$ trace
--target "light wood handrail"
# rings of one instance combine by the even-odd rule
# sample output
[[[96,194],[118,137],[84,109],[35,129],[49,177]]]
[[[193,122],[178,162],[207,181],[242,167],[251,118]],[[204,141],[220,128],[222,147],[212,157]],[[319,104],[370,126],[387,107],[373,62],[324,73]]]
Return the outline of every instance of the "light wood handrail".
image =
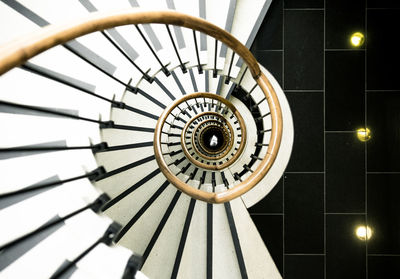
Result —
[[[185,27],[202,32],[215,38],[225,44],[241,57],[247,65],[252,75],[264,93],[270,108],[272,123],[271,138],[266,155],[257,168],[246,180],[225,192],[217,193],[209,193],[194,188],[181,181],[171,173],[166,165],[159,165],[167,179],[179,189],[194,198],[211,203],[221,203],[229,201],[245,193],[251,189],[265,176],[272,165],[279,150],[282,134],[282,112],[275,91],[265,75],[261,71],[256,60],[249,50],[228,32],[202,19],[173,11],[149,11],[138,9],[126,9],[122,11],[108,12],[96,12],[85,18],[61,25],[52,25],[45,27],[30,35],[0,47],[0,76],[11,69],[24,63],[31,58],[53,47],[67,42],[78,37],[97,31],[124,25],[135,24],[157,23],[175,25]]]

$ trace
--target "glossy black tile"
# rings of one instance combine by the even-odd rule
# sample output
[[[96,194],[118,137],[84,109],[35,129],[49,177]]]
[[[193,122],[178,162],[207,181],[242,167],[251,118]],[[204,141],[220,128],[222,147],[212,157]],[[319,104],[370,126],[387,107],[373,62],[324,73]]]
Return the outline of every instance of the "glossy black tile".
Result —
[[[324,46],[324,14],[323,10],[285,10],[284,23],[284,89],[290,89],[294,90],[298,89],[307,90],[319,90],[323,89]]]
[[[275,263],[281,274],[283,274],[283,222],[283,216],[279,215],[251,215],[252,219],[254,222],[265,244]]]
[[[253,45],[254,50],[283,50],[283,0],[273,0],[270,7],[258,32]]]
[[[285,7],[286,9],[309,8],[324,8],[324,0],[285,0]]]
[[[365,143],[358,140],[355,133],[326,133],[326,211],[332,213],[365,213]]]
[[[372,279],[393,278],[398,278],[400,273],[400,256],[368,256],[368,279]]]
[[[285,253],[293,254],[294,253],[314,253],[319,254],[324,252],[324,174],[286,174],[284,182],[284,206],[285,218],[284,222],[285,244]]]
[[[369,174],[367,177],[367,195],[368,225],[372,229],[372,234],[368,244],[368,254],[400,254],[400,217],[399,219],[400,205],[399,201],[400,193],[400,174]]]
[[[283,55],[282,51],[273,51],[263,50],[259,50],[254,52],[254,54],[259,63],[262,65],[273,75],[280,85],[282,85],[282,71],[283,59]]]
[[[367,8],[400,8],[400,1],[396,0],[367,0]]]
[[[284,279],[319,279],[324,278],[324,256],[299,255],[285,255],[285,272]]]
[[[355,32],[362,32],[364,35],[365,25],[365,0],[354,0],[350,1],[346,0],[326,0],[326,12],[325,16],[326,30],[326,48],[333,49],[350,49],[355,48],[350,42],[351,35]],[[357,48],[364,48],[364,45],[363,45]]]
[[[326,119],[326,130],[341,131],[351,131],[364,126],[365,118],[365,107],[364,103],[365,97],[365,84],[364,80],[365,72],[365,53],[361,50],[349,51],[326,51],[325,56],[325,75],[326,89],[325,97]]]
[[[286,171],[315,171],[324,171],[323,161],[324,159],[324,131],[323,102],[323,92],[287,92],[286,95],[290,105],[294,124],[294,142],[291,157]]]
[[[368,163],[367,170],[371,172],[389,172],[400,171],[400,162],[399,158],[400,154],[400,134],[399,130],[400,116],[400,91],[393,92],[367,92],[367,125],[371,131],[371,138],[367,143],[367,157]]]
[[[398,82],[398,66],[400,63],[400,53],[398,49],[398,45],[394,42],[394,38],[398,33],[398,29],[399,25],[398,20],[400,16],[400,9],[394,9],[390,10],[386,9],[379,9],[375,10],[368,10],[367,15],[367,89],[372,90],[400,90],[400,85]]]
[[[283,213],[283,178],[281,178],[271,191],[267,194],[267,196],[260,201],[249,209],[249,212],[252,213],[262,214],[263,213]]]
[[[362,279],[366,279],[366,249],[365,240],[360,240],[355,233],[358,226],[365,226],[365,215],[333,215],[328,214],[326,218],[326,279],[344,279],[342,278]]]

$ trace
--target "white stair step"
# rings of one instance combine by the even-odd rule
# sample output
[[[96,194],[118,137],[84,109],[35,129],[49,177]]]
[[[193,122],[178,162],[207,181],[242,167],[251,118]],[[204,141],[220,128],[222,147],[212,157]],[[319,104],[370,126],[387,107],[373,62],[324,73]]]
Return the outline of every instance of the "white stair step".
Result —
[[[4,269],[0,274],[5,278],[25,278],[28,273],[30,278],[48,278],[67,260],[73,260],[94,243],[102,236],[111,223],[110,219],[96,215],[92,210],[88,209],[56,226],[56,231],[51,234],[37,244],[27,252],[18,258]],[[47,263],[37,268],[38,261]]]
[[[124,166],[148,157],[154,154],[154,150],[152,146],[147,146],[149,147],[145,147],[130,149],[119,150],[104,152],[100,152],[96,154],[96,159],[99,164],[105,167],[107,171],[111,171]]]
[[[232,239],[228,220],[226,214],[224,204],[213,204],[213,246],[212,250],[213,254],[212,258],[213,260],[212,270],[213,274],[213,278],[224,278],[228,273],[230,278],[242,278],[236,256],[235,249]]]
[[[119,246],[114,246],[110,247],[102,243],[98,245],[76,264],[79,271],[83,271],[92,278],[102,278],[106,279],[113,278],[121,278],[124,273],[129,259],[132,255],[131,251],[123,247]]]
[[[3,2],[0,2],[1,17],[0,22],[0,32],[2,35],[0,39],[0,46],[11,41],[30,34],[31,33],[40,28],[29,20],[24,18]],[[13,28],[9,28],[9,23],[11,22],[15,23]]]
[[[55,81],[21,69],[16,68],[1,77],[0,84],[3,89],[2,100],[11,102],[21,104],[51,108],[60,108],[78,111],[80,116],[96,119],[101,115],[101,119],[105,121],[109,120],[110,115],[111,103],[90,95],[82,91]],[[82,80],[75,80],[76,84],[87,90],[112,101],[113,97],[111,94],[104,96],[97,87]],[[67,78],[67,76],[59,76]],[[43,90],[44,87],[48,90]]]
[[[153,112],[145,107],[136,106],[135,108],[139,109],[139,110],[144,112],[150,114],[151,117],[132,111],[127,108],[123,109],[113,108],[111,112],[111,119],[117,124],[131,126],[149,128],[155,129],[156,124],[158,120],[153,118],[160,116],[157,114],[153,114]]]
[[[182,259],[180,265],[179,272],[177,278],[207,278],[207,207],[207,203],[200,201],[196,201],[191,223],[183,252]]]
[[[170,70],[175,68],[179,66],[180,64],[178,57],[176,54],[167,30],[166,26],[163,24],[152,24],[151,27],[153,31],[156,38],[151,38],[150,33],[146,32],[145,36],[146,36],[148,40],[152,42],[152,44],[157,54],[164,65],[169,65],[166,67]],[[168,10],[167,2],[163,0],[153,1],[137,0],[139,7],[148,10]],[[183,64],[187,63],[189,58],[187,54],[186,50],[179,50],[180,57]],[[177,42],[172,28],[170,26],[171,34],[173,37],[176,45]],[[153,45],[155,41],[159,41],[157,45]],[[179,47],[177,44],[177,50]]]
[[[87,179],[82,179],[59,186],[27,199],[23,201],[12,205],[0,211],[0,219],[3,224],[12,224],[12,231],[3,230],[0,234],[0,244],[5,244],[38,228],[53,218],[57,216],[61,218],[93,202],[100,194],[91,184]],[[22,222],[13,222],[13,220],[25,220]]]
[[[257,0],[249,2],[245,0],[236,0],[236,7],[232,27],[231,34],[235,37],[243,44],[248,48],[250,48],[272,1],[273,0]],[[238,55],[235,55],[233,62],[231,71],[230,76],[234,78],[237,77],[244,60],[239,59]],[[232,52],[233,51],[229,50],[226,57],[223,73],[224,75],[228,74],[230,62],[231,62]]]
[[[143,255],[151,240],[153,236],[161,222],[168,207],[169,207],[174,196],[178,191],[173,185],[169,185],[154,201],[133,225],[129,229],[126,233],[121,239],[118,243],[119,244],[133,251],[140,255]]]
[[[147,46],[140,35],[137,31],[134,26],[128,25],[115,28],[115,29],[126,41],[136,52],[139,56],[134,60],[137,65],[145,72],[149,70],[148,74],[151,76],[155,75],[161,67],[160,65]],[[138,7],[136,0],[131,1],[125,0],[112,1],[94,0],[89,0],[90,2],[97,10],[101,11],[105,11],[127,9],[132,9],[132,7]],[[88,0],[84,0],[83,2],[87,2]]]
[[[124,226],[133,218],[139,211],[157,190],[166,180],[164,176],[160,173],[142,185],[141,185],[132,192],[123,198],[117,203],[105,211],[105,214],[120,224]],[[131,184],[134,189],[134,185],[136,184]]]
[[[78,52],[100,68],[109,75],[113,76],[112,80],[115,84],[115,80],[119,81],[118,83],[126,83],[130,80],[127,78],[128,72],[121,70],[117,70],[117,67],[109,61],[107,61],[105,57],[100,56],[91,50],[87,47],[75,40],[67,43],[68,47],[76,52]],[[17,22],[21,21],[25,21],[29,20],[40,26],[45,26],[50,23],[44,17],[34,12],[39,12],[36,10],[49,10],[46,8],[52,5],[34,5],[28,1],[25,1],[20,3],[14,0],[10,0],[10,6],[16,10],[11,12],[18,14]],[[56,19],[64,18],[65,10],[56,9],[57,12],[54,12],[54,14],[61,13],[61,15]],[[92,67],[91,71],[97,71],[102,74],[102,79],[106,80],[102,72]],[[50,62],[58,61],[62,58],[68,59],[67,57],[60,56]],[[79,4],[79,10],[80,8],[85,15],[88,12]],[[51,8],[50,11],[45,12],[46,16],[53,13]],[[76,71],[76,65],[71,68]],[[86,73],[81,76],[87,76],[87,71]],[[69,3],[67,0],[65,3]],[[89,34],[88,36],[93,36]],[[115,51],[114,49],[111,51]]]
[[[0,147],[2,148],[18,146],[31,145],[42,143],[51,142],[64,141],[67,146],[81,146],[100,143],[100,135],[98,125],[90,123],[85,121],[71,120],[67,118],[53,118],[41,116],[26,115],[9,113],[0,113],[0,127],[2,131],[4,131],[6,136],[0,137]]]
[[[173,3],[176,11],[196,17],[201,17],[200,8],[201,2],[206,2],[199,0],[190,1],[182,0],[168,0],[167,2],[170,8],[173,5],[169,3]],[[193,31],[190,29],[181,27],[186,47],[186,51],[189,58],[187,66],[190,67],[197,66],[198,62],[195,48],[196,46],[193,35]],[[196,35],[197,47],[199,55],[200,64],[203,65],[207,63],[207,56],[206,45],[202,51],[201,49],[201,37],[200,33],[196,31]]]
[[[229,32],[231,19],[227,16],[233,16],[232,12],[234,12],[235,7],[234,0],[223,0],[218,1],[206,0],[206,19],[212,23],[223,29],[228,29],[227,31]],[[217,54],[216,65],[214,65],[215,55],[215,39],[211,37],[207,36],[207,43],[208,61],[206,66],[205,64],[205,69],[213,69],[215,66],[217,70],[222,70],[224,66],[225,62],[225,55],[221,55],[222,43],[218,41],[217,46]]]
[[[153,133],[145,132],[132,131],[128,130],[112,129],[103,129],[99,132],[101,132],[102,141],[103,141],[107,142],[109,146],[113,146],[129,144],[133,144],[137,143],[153,141],[154,135]]]
[[[168,77],[166,77],[163,73],[159,72],[156,76],[156,77],[161,84],[177,99],[181,98],[184,95],[181,90],[186,91],[183,87],[182,83],[183,79],[178,79],[178,72],[181,72],[181,70],[177,68],[176,68],[174,72]],[[161,89],[160,85],[156,84],[157,81],[154,81],[152,85],[157,86]],[[189,74],[185,73],[185,77],[189,78]],[[159,94],[166,94],[164,90],[162,89],[163,92]],[[157,96],[154,92],[153,94],[152,92],[153,96]],[[178,82],[175,80],[174,75],[178,81]],[[170,103],[164,103],[167,105]],[[182,89],[180,87],[181,85]],[[171,103],[171,98],[170,101]]]
[[[106,169],[109,174],[105,173],[106,177],[100,180],[96,181],[95,185],[110,196],[112,198],[114,198],[120,194],[128,188],[151,173],[158,169],[158,166],[154,158],[153,159],[151,155],[144,158],[137,158],[135,157],[131,158],[131,165],[126,165],[122,164],[116,169]],[[99,165],[106,164],[103,160],[97,160]],[[119,172],[115,174],[115,172]]]
[[[170,278],[173,270],[175,260],[175,256],[171,255],[176,255],[181,238],[181,231],[184,225],[189,204],[190,198],[185,195],[181,195],[166,224],[155,244],[151,252],[141,270],[145,274],[150,278]]]
[[[282,278],[276,266],[263,241],[246,208],[241,199],[235,199],[230,202],[235,224],[246,269],[249,278],[260,278],[277,279]]]
[[[164,85],[167,87],[167,91],[164,91],[162,87],[155,81],[151,83],[143,80],[139,83],[138,87],[146,93],[150,95],[158,101],[165,106],[169,105],[173,101],[172,99],[182,95],[181,92],[171,92],[168,88],[169,83],[173,84],[174,82],[173,77],[168,77],[168,84]],[[136,96],[131,94],[127,92],[124,99],[127,104],[135,107],[139,107],[140,103],[136,103]],[[164,109],[154,104],[150,107],[153,107],[158,111],[162,112]],[[138,100],[149,103],[150,101],[141,96]],[[164,74],[160,73],[156,77],[164,81],[164,77],[160,77]],[[139,91],[137,95],[142,95]],[[129,102],[128,99],[126,99],[129,98]]]
[[[54,152],[38,154],[30,156],[12,158],[0,161],[0,169],[2,169],[2,178],[1,176],[2,192],[8,192],[23,188],[50,177],[59,174],[61,179],[65,178],[66,179],[84,174],[82,170],[91,171],[98,168],[90,151],[74,150],[69,150],[67,151]],[[63,168],[70,169],[72,171],[63,171]],[[16,175],[16,173],[21,173],[22,171],[23,175]],[[61,173],[57,171],[62,170]],[[66,177],[61,177],[62,175]]]
[[[44,19],[52,24],[71,21],[87,16],[88,14],[87,10],[77,1],[58,1],[57,2],[48,1],[41,3],[33,3],[28,0],[19,0],[20,3],[37,14]],[[76,40],[99,55],[114,65],[118,67],[118,71],[114,74],[119,77],[127,83],[129,79],[129,74],[127,73],[133,72],[131,66],[127,63],[129,63],[100,33],[96,32],[96,33],[89,34],[77,39]]]
[[[189,94],[195,92],[194,89],[192,82],[192,80],[189,68],[188,71],[186,73],[182,73],[182,71],[181,70],[177,68],[174,72],[179,82],[180,86],[178,86],[179,88],[179,90],[183,95],[182,90],[185,94]],[[191,70],[193,71],[193,70],[197,71],[197,68],[195,68]]]

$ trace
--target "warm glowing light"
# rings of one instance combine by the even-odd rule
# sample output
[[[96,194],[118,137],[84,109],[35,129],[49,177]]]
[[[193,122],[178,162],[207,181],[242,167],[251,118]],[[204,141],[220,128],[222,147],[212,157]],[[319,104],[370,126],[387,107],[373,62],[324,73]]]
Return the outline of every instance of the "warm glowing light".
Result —
[[[357,130],[357,137],[360,141],[365,142],[371,139],[371,132],[369,128],[361,128]]]
[[[355,232],[357,237],[361,240],[369,240],[371,237],[373,232],[372,231],[370,227],[362,225],[357,227]]]
[[[351,35],[350,41],[353,46],[357,47],[361,46],[364,42],[365,39],[363,34],[359,32],[356,32]]]

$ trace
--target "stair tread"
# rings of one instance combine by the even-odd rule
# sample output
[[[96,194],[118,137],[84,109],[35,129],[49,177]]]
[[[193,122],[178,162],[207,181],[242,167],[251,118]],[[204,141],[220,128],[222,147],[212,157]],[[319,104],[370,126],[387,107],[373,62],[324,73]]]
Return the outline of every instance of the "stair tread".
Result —
[[[151,252],[147,258],[141,270],[148,276],[151,278],[170,278],[174,264],[175,257],[171,256],[176,254],[180,240],[181,229],[183,226],[190,200],[188,196],[181,195],[165,226],[157,240]]]
[[[27,243],[24,245],[36,245],[24,254],[11,254],[13,262],[2,270],[2,275],[7,278],[19,278],[24,277],[28,272],[31,278],[49,278],[62,264],[66,260],[71,260],[75,258],[86,249],[101,237],[111,223],[110,219],[98,216],[92,210],[88,209],[56,226],[53,231],[42,240],[36,244]],[[31,263],[36,261],[38,257],[42,260],[46,262],[46,265],[41,265],[41,269]]]

